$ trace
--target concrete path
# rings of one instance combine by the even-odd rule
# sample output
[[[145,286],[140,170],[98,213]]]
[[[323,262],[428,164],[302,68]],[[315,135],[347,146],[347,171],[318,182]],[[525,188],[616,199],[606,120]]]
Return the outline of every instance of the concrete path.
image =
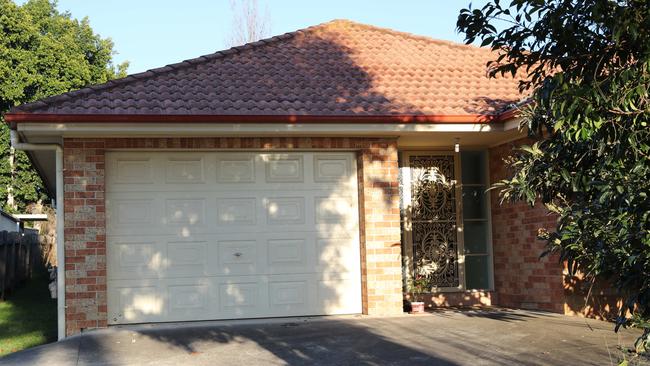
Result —
[[[617,365],[622,353],[617,349],[618,345],[630,346],[638,333],[627,330],[615,335],[612,324],[540,312],[506,310],[480,311],[459,311],[447,310],[431,314],[390,317],[340,317],[300,318],[228,322],[203,322],[114,327],[103,330],[90,331],[64,341],[38,347],[0,358],[0,365],[244,365],[528,365]]]

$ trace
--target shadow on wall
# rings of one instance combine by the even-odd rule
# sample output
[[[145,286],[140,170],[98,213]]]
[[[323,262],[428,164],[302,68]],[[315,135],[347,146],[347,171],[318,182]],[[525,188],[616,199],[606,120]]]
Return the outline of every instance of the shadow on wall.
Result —
[[[565,273],[564,280],[564,292],[565,298],[564,313],[568,315],[580,316],[602,320],[614,321],[623,305],[623,301],[617,293],[613,286],[602,281],[598,281],[592,286],[592,281],[586,281],[583,275],[579,273],[575,276],[571,276]]]
[[[434,309],[460,307],[460,308],[475,307],[488,307],[494,305],[495,302],[493,293],[488,291],[472,291],[470,292],[442,292],[422,294],[420,301],[424,301],[426,309]],[[411,294],[405,293],[405,307],[409,310],[408,302],[411,298]]]
[[[582,316],[604,320],[613,320],[622,303],[615,290],[606,284],[598,283],[590,291],[591,283],[585,281],[583,275],[569,276],[565,264],[561,264],[557,253],[542,258],[538,257],[545,249],[545,242],[537,238],[537,231],[540,227],[551,231],[555,230],[556,218],[539,204],[532,208],[523,202],[499,204],[499,191],[493,190],[491,194],[492,208],[493,238],[495,266],[495,291],[499,305],[513,307],[531,307],[522,305],[531,304],[540,309],[571,315]],[[514,172],[504,161],[516,149],[522,145],[530,145],[534,141],[528,138],[524,138],[503,146],[492,148],[490,152],[491,183],[512,176]],[[537,282],[546,282],[551,288],[546,291],[531,291],[532,287],[525,285],[533,282],[533,276]],[[520,268],[524,264],[530,268],[534,268],[535,276],[511,270],[509,268]]]

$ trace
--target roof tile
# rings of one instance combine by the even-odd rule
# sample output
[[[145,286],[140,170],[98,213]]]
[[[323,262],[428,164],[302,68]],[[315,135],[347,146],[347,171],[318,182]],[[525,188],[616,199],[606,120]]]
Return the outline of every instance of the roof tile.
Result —
[[[338,115],[347,116],[364,115],[449,115],[494,114],[523,99],[518,90],[518,80],[511,77],[487,78],[486,62],[496,58],[495,54],[486,49],[423,37],[343,20],[331,22],[177,63],[16,107],[9,113],[84,114],[248,115]]]

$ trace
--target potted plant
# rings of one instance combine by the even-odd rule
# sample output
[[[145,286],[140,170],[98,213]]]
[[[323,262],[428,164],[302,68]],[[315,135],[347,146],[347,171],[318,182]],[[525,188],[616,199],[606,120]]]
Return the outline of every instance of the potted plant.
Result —
[[[409,281],[408,290],[411,296],[413,301],[410,302],[411,308],[410,314],[420,314],[425,312],[425,304],[422,300],[422,294],[429,292],[428,286],[428,282],[425,276],[417,275]]]

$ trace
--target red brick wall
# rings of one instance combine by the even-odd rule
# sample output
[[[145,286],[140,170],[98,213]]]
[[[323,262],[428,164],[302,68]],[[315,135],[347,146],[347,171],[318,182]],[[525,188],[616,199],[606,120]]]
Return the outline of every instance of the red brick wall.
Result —
[[[73,334],[84,328],[106,327],[107,322],[105,221],[104,186],[104,142],[96,141],[64,140],[64,182],[65,234],[66,335]]]
[[[540,254],[544,251],[545,242],[536,239],[539,228],[554,229],[556,221],[542,205],[531,207],[524,203],[511,203],[500,205],[497,190],[491,192],[491,207],[493,238],[494,270],[494,281],[497,305],[508,307],[564,312],[563,268],[556,256],[540,258]],[[526,142],[521,140],[516,142],[498,146],[489,150],[490,176],[491,184],[508,177],[508,172],[503,159],[511,154],[513,147]]]
[[[107,326],[105,208],[104,197],[105,151],[113,149],[225,149],[323,149],[338,148],[358,151],[362,272],[362,290],[363,312],[372,315],[401,313],[402,307],[401,254],[398,185],[398,163],[396,143],[395,139],[353,138],[297,137],[293,138],[162,138],[100,139],[78,138],[64,140],[66,293],[66,333],[70,335],[85,329]]]

